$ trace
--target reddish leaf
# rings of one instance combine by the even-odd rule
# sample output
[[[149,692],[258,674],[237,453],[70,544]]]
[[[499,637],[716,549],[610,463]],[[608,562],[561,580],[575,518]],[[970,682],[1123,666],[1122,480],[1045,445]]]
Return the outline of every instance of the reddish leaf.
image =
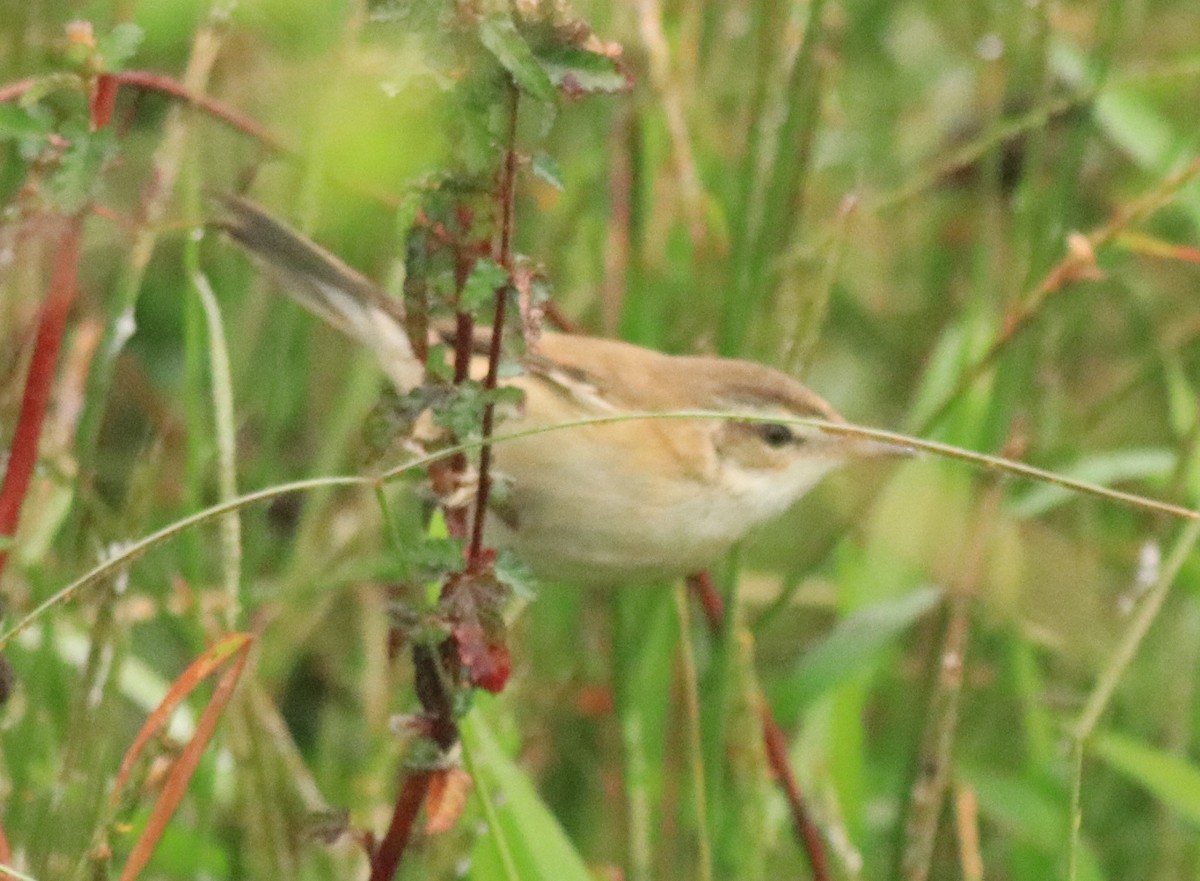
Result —
[[[455,628],[455,638],[461,661],[469,672],[472,683],[492,693],[498,693],[503,690],[511,671],[511,659],[507,646],[503,641],[495,642],[489,640],[483,628],[476,622],[464,622]]]
[[[240,633],[226,637],[207,649],[173,682],[167,693],[145,722],[127,751],[117,776],[110,799],[110,806],[115,806],[121,792],[127,783],[130,772],[148,742],[168,721],[171,714],[186,697],[206,678],[232,655],[244,651],[253,638],[249,634]]]
[[[430,779],[426,801],[426,811],[425,832],[429,835],[441,834],[453,828],[465,807],[472,785],[471,776],[461,769],[449,769],[433,773]]]
[[[595,685],[584,685],[576,695],[575,704],[577,712],[586,717],[595,717],[608,715],[613,712],[615,705],[613,692],[610,687]]]
[[[161,724],[166,714],[158,712],[170,701],[176,703],[213,669],[232,655],[234,659],[218,680],[216,687],[197,724],[195,733],[175,761],[145,827],[134,846],[120,876],[120,881],[132,881],[147,864],[180,801],[240,678],[249,655],[253,637],[246,634],[234,634],[212,647],[193,663],[177,681],[153,716]],[[134,746],[139,750],[144,743],[145,726]],[[129,773],[126,766],[131,760],[128,755],[122,769],[123,775]],[[205,675],[196,675],[204,669]]]
[[[12,856],[11,849],[2,827],[0,825],[0,865],[12,865]]]
[[[507,597],[507,588],[490,573],[459,576],[446,587],[442,603],[460,661],[466,670],[472,683],[493,693],[503,690],[511,671],[511,660],[507,645],[507,632],[502,612],[504,602]]]
[[[291,152],[281,139],[266,129],[251,117],[229,106],[210,97],[192,92],[179,82],[167,76],[153,71],[127,70],[112,74],[117,83],[159,92],[184,101],[210,115],[226,125],[251,137],[273,152],[280,153]]]

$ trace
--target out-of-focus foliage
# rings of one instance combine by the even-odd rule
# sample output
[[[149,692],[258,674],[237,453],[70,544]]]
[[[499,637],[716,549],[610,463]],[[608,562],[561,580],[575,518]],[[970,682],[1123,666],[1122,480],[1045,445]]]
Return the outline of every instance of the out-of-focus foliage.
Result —
[[[192,279],[200,268],[216,290],[231,355],[237,485],[243,492],[308,476],[369,471],[382,454],[364,426],[395,416],[370,357],[265,290],[245,258],[204,228],[206,193],[244,189],[398,295],[439,303],[456,286],[453,256],[413,245],[438,227],[494,236],[497,173],[508,138],[510,79],[521,88],[514,250],[561,310],[587,329],[675,352],[722,352],[780,366],[800,376],[853,420],[903,430],[1197,507],[1199,503],[1200,187],[1191,179],[1200,150],[1200,8],[1190,2],[783,2],[779,0],[607,3],[310,0],[79,2],[8,2],[0,16],[0,88],[33,77],[42,85],[0,108],[0,450],[10,443],[50,255],[30,205],[68,212],[91,201],[80,280],[35,475],[2,585],[7,616],[20,616],[116,549],[221,498],[208,325]],[[496,818],[473,795],[451,831],[418,838],[398,877],[555,877],[698,878],[707,853],[716,879],[796,876],[804,860],[759,745],[757,695],[779,703],[795,764],[839,878],[895,878],[912,843],[910,793],[921,772],[947,617],[968,596],[961,701],[948,750],[948,801],[936,821],[931,876],[1026,879],[1064,876],[1071,851],[1072,729],[1161,571],[1181,527],[1168,519],[926,458],[841,473],[743,548],[716,574],[735,602],[729,628],[715,639],[690,622],[699,678],[702,793],[695,787],[676,609],[669,588],[600,594],[549,584],[513,601],[508,622],[515,672],[506,692],[469,708],[467,747]],[[411,482],[385,492],[324,489],[241,510],[240,600],[258,642],[238,692],[143,878],[363,878],[364,851],[346,829],[384,831],[411,743],[388,720],[417,707],[408,661],[388,655],[390,582],[437,578],[456,562],[457,547],[438,536],[404,556],[393,539],[422,532],[420,489]],[[162,784],[158,774],[193,730],[204,699],[180,712],[130,798],[110,812],[107,789],[138,727],[179,673],[223,631],[227,545],[218,523],[190,529],[23,633],[6,651],[18,684],[0,719],[0,823],[20,867],[43,881],[121,866]],[[1078,878],[1193,878],[1200,853],[1196,821],[1200,563],[1189,554],[1083,759]],[[103,70],[148,70],[185,82],[209,38],[216,56],[203,90],[277,138],[284,151],[152,89],[120,88],[111,131],[89,132],[85,78]],[[1093,235],[1094,263],[1057,286],[1043,283],[1070,253],[1072,233]],[[160,217],[146,218],[165,155],[177,149],[180,174]],[[488,316],[496,265],[476,263],[467,303]],[[444,416],[467,436],[483,405],[471,389]],[[98,48],[73,59],[67,34],[71,20],[91,21]]]

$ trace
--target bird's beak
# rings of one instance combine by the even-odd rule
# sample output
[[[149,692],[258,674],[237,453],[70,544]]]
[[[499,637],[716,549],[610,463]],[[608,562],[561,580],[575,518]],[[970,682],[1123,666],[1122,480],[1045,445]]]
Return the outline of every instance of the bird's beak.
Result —
[[[920,451],[911,446],[900,443],[869,438],[853,438],[852,443],[852,454],[857,458],[910,458],[919,455]]]

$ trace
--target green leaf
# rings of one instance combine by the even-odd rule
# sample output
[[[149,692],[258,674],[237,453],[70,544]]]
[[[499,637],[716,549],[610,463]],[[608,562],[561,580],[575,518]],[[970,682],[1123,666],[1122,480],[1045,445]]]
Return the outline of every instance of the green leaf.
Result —
[[[527,601],[536,597],[539,582],[529,565],[517,555],[508,550],[502,549],[497,554],[494,570],[497,579],[511,590],[514,596]],[[505,484],[497,479],[492,485],[490,504],[504,491]]]
[[[519,388],[509,387],[485,388],[480,382],[471,380],[453,386],[437,388],[435,397],[430,400],[435,424],[448,430],[460,441],[474,439],[480,436],[484,408],[489,404],[499,407],[509,404],[519,404],[523,397],[523,392]]]
[[[631,877],[652,877],[651,865],[655,854],[655,831],[661,827],[665,812],[664,797],[673,768],[669,750],[671,709],[667,696],[677,675],[675,664],[679,640],[679,622],[670,588],[655,590],[615,591],[612,600],[613,624],[613,647],[612,670],[616,717],[622,747],[622,780],[627,813],[624,823]]]
[[[96,52],[101,59],[102,71],[109,73],[116,72],[123,69],[124,62],[133,57],[142,42],[144,35],[142,28],[132,23],[123,23],[115,26],[112,31],[97,39]]]
[[[483,44],[508,72],[521,90],[540,100],[549,102],[555,99],[555,88],[549,76],[539,63],[531,48],[517,29],[511,18],[506,15],[492,15],[483,19],[478,33]]]
[[[31,107],[37,104],[48,95],[58,91],[72,91],[80,93],[86,93],[86,88],[83,78],[74,73],[58,72],[36,78],[31,85],[21,96],[18,103],[24,107]]]
[[[1060,846],[1069,824],[1068,804],[1065,795],[1029,779],[981,769],[965,774],[966,781],[977,797],[981,813],[1004,830],[1005,834],[1034,845],[1051,854]]]
[[[1164,354],[1163,361],[1164,383],[1166,387],[1169,420],[1172,428],[1178,437],[1186,437],[1197,417],[1198,410],[1196,388],[1190,380],[1178,352],[1169,352]]]
[[[923,587],[894,600],[871,605],[842,620],[825,639],[805,654],[789,676],[772,690],[772,705],[782,719],[794,718],[817,697],[831,690],[871,664],[909,627],[936,605],[942,596],[941,588]]]
[[[483,258],[476,261],[466,282],[460,298],[460,308],[465,311],[472,311],[492,303],[498,289],[508,283],[509,277],[507,271],[491,259]]]
[[[404,545],[400,553],[407,579],[416,582],[442,581],[445,575],[458,570],[462,567],[463,553],[462,540],[424,536],[419,541]]]
[[[549,155],[543,152],[539,152],[532,158],[532,170],[535,176],[560,191],[564,190],[561,171],[556,161]]]
[[[472,878],[506,878],[496,836],[500,835],[521,881],[594,881],[584,861],[556,819],[539,796],[529,776],[511,761],[480,712],[474,710],[463,720],[461,731],[464,744],[470,752],[473,764],[494,804],[498,828],[491,828],[479,838],[471,858]],[[480,696],[478,703],[483,704],[486,700]]]
[[[981,769],[964,773],[965,782],[976,794],[981,815],[1000,829],[1004,837],[1028,844],[1052,861],[1059,854],[1069,825],[1069,800],[1067,794],[1058,787],[1027,776],[1014,776]],[[1093,845],[1086,838],[1081,842],[1078,881],[1103,881],[1105,876]]]
[[[46,190],[52,204],[64,214],[73,214],[94,198],[101,181],[101,173],[108,161],[117,151],[117,142],[111,126],[96,132],[90,132],[78,126],[70,131],[64,130],[64,136],[69,140],[69,146],[63,154],[58,167],[48,180]]]
[[[539,53],[539,60],[551,82],[565,94],[572,97],[599,93],[606,94],[623,93],[629,91],[633,84],[632,78],[622,70],[613,59],[574,46],[557,44]]]
[[[964,362],[969,355],[969,342],[967,329],[962,322],[951,322],[945,327],[926,360],[926,366],[907,420],[909,428],[923,425],[954,387]]]
[[[1103,732],[1093,738],[1091,745],[1097,755],[1113,768],[1129,777],[1147,790],[1173,810],[1194,824],[1200,825],[1200,768],[1178,756],[1165,752],[1126,735],[1115,732]]]
[[[452,365],[453,361],[453,349],[445,343],[438,343],[430,346],[426,361],[426,373],[429,378],[449,383],[453,380],[454,370]]]
[[[49,134],[51,127],[50,121],[34,108],[4,103],[0,105],[0,140],[9,139],[17,139],[44,138]]]

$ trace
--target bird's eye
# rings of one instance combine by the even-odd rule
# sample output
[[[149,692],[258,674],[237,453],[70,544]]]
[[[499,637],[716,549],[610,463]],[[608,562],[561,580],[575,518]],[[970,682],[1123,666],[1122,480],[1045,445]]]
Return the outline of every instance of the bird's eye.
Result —
[[[796,437],[788,426],[777,423],[762,423],[758,428],[760,435],[766,444],[773,448],[779,448],[795,441]]]

